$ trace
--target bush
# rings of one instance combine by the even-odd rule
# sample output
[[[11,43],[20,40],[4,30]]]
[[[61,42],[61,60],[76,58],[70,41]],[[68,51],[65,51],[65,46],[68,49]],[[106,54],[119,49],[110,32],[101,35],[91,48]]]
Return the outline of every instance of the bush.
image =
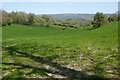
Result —
[[[97,12],[94,17],[94,19],[92,23],[94,29],[95,28],[99,28],[99,27],[107,22],[106,16],[102,13],[99,13]]]
[[[46,24],[46,27],[50,27],[50,25],[48,24]]]
[[[7,17],[3,17],[2,20],[2,26],[11,25],[12,23],[12,19]]]
[[[109,22],[114,21],[118,21],[118,16],[114,14],[108,18],[108,20]]]

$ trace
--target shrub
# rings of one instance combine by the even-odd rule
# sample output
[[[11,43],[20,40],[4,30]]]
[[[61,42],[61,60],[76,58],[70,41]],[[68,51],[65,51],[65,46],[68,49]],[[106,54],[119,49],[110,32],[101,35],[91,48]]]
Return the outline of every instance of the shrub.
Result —
[[[106,16],[102,13],[97,12],[94,17],[94,19],[92,23],[93,24],[93,28],[98,28],[102,25],[107,22]]]
[[[11,25],[12,21],[12,18],[7,17],[3,17],[2,20],[2,26]]]

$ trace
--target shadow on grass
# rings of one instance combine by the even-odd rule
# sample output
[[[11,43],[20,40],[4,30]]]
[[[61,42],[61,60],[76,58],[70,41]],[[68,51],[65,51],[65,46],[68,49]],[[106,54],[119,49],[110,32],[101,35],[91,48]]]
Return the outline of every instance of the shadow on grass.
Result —
[[[94,30],[99,28],[88,28],[85,30]]]
[[[20,69],[30,68],[36,71],[40,74],[39,72],[41,72],[41,74],[45,74],[45,76],[47,72],[48,73],[60,75],[65,77],[64,80],[75,80],[73,79],[82,80],[94,80],[92,79],[97,80],[109,80],[101,77],[95,76],[90,76],[84,71],[76,71],[76,70],[65,67],[55,62],[50,61],[44,58],[39,56],[38,58],[38,56],[34,56],[31,54],[17,50],[15,47],[8,47],[4,49],[10,53],[9,55],[11,55],[21,57],[28,58],[34,61],[39,63],[48,65],[55,68],[59,70],[60,71],[54,71],[48,70],[44,68],[42,68],[34,67],[30,65],[26,65],[18,63],[3,63],[1,64],[7,65],[20,66],[17,68],[15,68],[19,70]],[[49,78],[53,80],[53,79],[57,80],[55,79],[59,79],[57,78],[52,77],[53,78]],[[8,68],[3,68],[3,70],[5,70]],[[20,55],[13,54],[16,53]],[[52,76],[48,76],[50,77]],[[4,78],[2,79],[4,80]]]

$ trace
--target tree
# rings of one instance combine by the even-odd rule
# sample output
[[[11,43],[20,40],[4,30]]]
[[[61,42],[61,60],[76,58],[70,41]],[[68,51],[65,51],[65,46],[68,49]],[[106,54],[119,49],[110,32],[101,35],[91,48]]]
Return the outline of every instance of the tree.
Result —
[[[54,23],[54,19],[53,18],[49,16],[44,14],[44,15],[41,16],[41,17],[44,21],[45,26],[48,27],[52,24]]]
[[[2,27],[2,10],[0,10],[0,27]]]
[[[92,23],[93,24],[93,28],[99,28],[99,27],[107,22],[106,16],[102,13],[97,12],[94,17],[94,19]]]
[[[13,23],[22,24],[27,24],[28,22],[28,14],[27,14],[23,12],[17,12],[11,11],[13,12],[9,13],[8,17],[12,18],[13,22]]]
[[[17,12],[11,11],[13,12],[9,13],[3,10],[0,10],[0,18],[1,22],[0,20],[0,26],[2,24],[2,25],[6,26],[4,25],[10,25],[11,23],[15,24],[13,23],[18,24],[31,25],[44,26],[48,27],[51,25],[49,24],[54,24],[54,19],[51,17],[47,15],[42,15],[42,16],[31,14],[33,13],[26,14],[28,13],[23,12],[19,11],[21,12]],[[2,23],[3,22],[3,24]]]
[[[28,16],[28,24],[30,25],[34,24],[34,14],[30,13]]]
[[[2,26],[11,25],[12,21],[12,18],[6,17],[2,17]]]
[[[55,21],[54,20],[53,18],[49,16],[44,14],[43,16],[42,14],[42,19],[43,19],[47,22],[51,23]]]
[[[44,22],[44,21],[41,17],[40,15],[36,15],[34,19],[34,25],[37,26],[43,26]]]
[[[118,15],[118,21],[120,21],[120,15]]]
[[[12,17],[13,23],[18,23],[17,12],[11,11],[13,12],[9,13],[8,17],[9,16],[11,19]]]
[[[118,15],[116,14],[112,14],[108,19],[109,22],[114,21],[118,21]]]
[[[8,16],[9,12],[8,14],[5,10],[1,10],[2,14],[2,17],[8,17]]]

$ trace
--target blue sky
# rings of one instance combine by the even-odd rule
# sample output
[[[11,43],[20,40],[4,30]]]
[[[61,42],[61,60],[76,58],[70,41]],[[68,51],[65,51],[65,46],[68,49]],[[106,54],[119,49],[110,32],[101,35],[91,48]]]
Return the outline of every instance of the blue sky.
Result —
[[[41,14],[53,14],[68,13],[90,13],[90,14],[98,12],[109,13],[113,13],[117,11],[118,9],[118,3],[116,2],[6,2],[2,3],[2,9],[3,9],[9,12],[14,11],[21,11],[29,13],[32,12],[30,13]]]
[[[0,0],[0,2],[118,2],[120,0]]]

